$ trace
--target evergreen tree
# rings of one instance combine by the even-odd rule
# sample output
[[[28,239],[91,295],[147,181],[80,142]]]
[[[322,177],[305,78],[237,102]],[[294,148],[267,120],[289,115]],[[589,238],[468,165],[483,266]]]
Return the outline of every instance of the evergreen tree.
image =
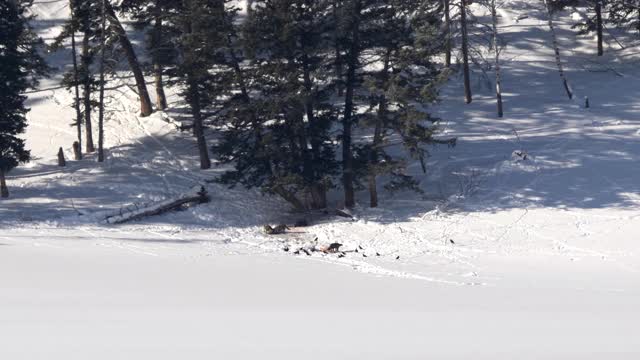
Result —
[[[623,27],[636,30],[640,35],[640,0],[608,0],[608,20],[615,25],[619,27]]]
[[[28,23],[30,18],[26,13],[27,9],[31,4],[32,0],[13,0],[0,2],[0,65],[0,119],[0,197],[7,198],[9,194],[5,179],[6,174],[21,163],[27,162],[31,156],[25,146],[24,140],[17,137],[25,131],[27,125],[26,115],[28,111],[24,103],[26,98],[23,94],[27,89],[36,86],[38,76],[43,74],[46,69],[44,62],[37,52],[37,46],[41,43],[31,30]]]
[[[367,178],[370,196],[370,205],[374,208],[378,204],[376,176],[389,175],[392,180],[384,186],[388,189],[409,188],[417,189],[417,183],[405,173],[406,160],[387,150],[393,145],[388,140],[396,137],[407,151],[410,158],[420,161],[426,171],[427,145],[441,142],[451,145],[455,144],[454,140],[439,141],[432,137],[438,129],[434,126],[435,120],[425,110],[436,98],[436,90],[445,75],[432,59],[446,50],[446,42],[440,41],[441,15],[441,3],[437,1],[413,0],[388,0],[362,3],[360,23],[361,34],[357,38],[352,31],[350,41],[358,40],[359,54],[357,59],[349,61],[349,68],[356,64],[353,78],[347,77],[347,93],[352,92],[353,98],[346,97],[345,105],[352,101],[353,108],[366,109],[351,114],[353,124],[367,132],[373,130],[373,141],[369,143],[356,142],[352,144],[354,156],[354,181],[359,183],[361,179]],[[379,70],[373,72],[367,64],[376,63]]]
[[[331,178],[336,172],[335,149],[329,132],[338,115],[338,107],[333,104],[335,91],[332,54],[333,48],[331,1],[297,0],[256,0],[249,20],[242,31],[244,48],[251,57],[251,65],[241,70],[239,63],[240,49],[232,45],[238,41],[229,42],[228,67],[234,69],[237,92],[224,107],[226,116],[220,118],[232,125],[223,132],[223,142],[214,148],[222,162],[233,162],[237,167],[223,176],[222,181],[231,184],[240,183],[249,187],[259,187],[270,193],[276,193],[298,208],[322,208],[326,206],[326,191],[332,185]],[[238,39],[233,34],[230,39]]]
[[[603,16],[604,0],[549,0],[549,6],[555,11],[564,9],[569,7],[583,6],[592,9],[592,14],[585,21],[577,23],[572,27],[578,29],[580,35],[596,32],[597,46],[597,55],[602,56],[604,52],[603,47]]]
[[[181,7],[170,19],[172,25],[181,31],[176,43],[179,53],[179,60],[170,73],[173,77],[172,82],[179,85],[183,88],[182,95],[189,106],[193,121],[193,127],[198,149],[201,169],[207,169],[211,167],[211,162],[205,134],[205,122],[210,116],[209,110],[215,110],[224,93],[228,81],[225,77],[227,73],[219,70],[220,66],[228,63],[227,54],[224,50],[228,43],[230,21],[227,14],[228,0],[183,0]]]

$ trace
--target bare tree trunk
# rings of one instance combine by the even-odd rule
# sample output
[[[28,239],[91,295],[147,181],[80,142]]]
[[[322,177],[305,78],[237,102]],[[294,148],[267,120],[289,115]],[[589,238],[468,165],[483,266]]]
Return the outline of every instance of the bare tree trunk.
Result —
[[[9,193],[5,178],[5,170],[1,168],[0,169],[0,198],[7,198],[9,197]]]
[[[492,25],[493,31],[493,44],[495,55],[496,90],[497,108],[497,113],[499,118],[503,118],[503,106],[501,88],[500,56],[500,51],[498,39],[498,30],[497,25],[498,21],[497,16],[496,4],[495,0],[491,0]]]
[[[105,78],[104,74],[105,70],[105,65],[106,27],[106,0],[102,0],[101,15],[101,42],[99,70],[99,101],[98,134],[98,162],[104,162],[104,104],[105,82]]]
[[[201,110],[201,104],[200,91],[198,87],[198,83],[193,73],[193,69],[189,68],[187,71],[187,101],[190,106],[193,119],[194,129],[194,135],[196,139],[199,153],[200,165],[200,169],[209,169],[211,165],[208,149],[204,132]],[[189,22],[184,24],[184,30],[186,34],[190,34],[194,32],[191,23]],[[185,57],[190,58],[194,57],[196,55],[190,54],[186,54]],[[191,11],[191,3],[188,4]]]
[[[387,100],[385,95],[381,95],[380,99],[373,140],[370,158],[369,160],[370,166],[368,177],[368,184],[370,196],[370,207],[374,208],[378,206],[377,179],[377,170],[371,166],[377,165],[378,161],[377,152],[383,141],[383,132],[384,122],[387,115]],[[383,78],[385,83],[387,82],[390,63],[390,58],[392,49],[387,49],[384,60],[383,70]]]
[[[345,107],[343,119],[342,150],[343,160],[343,181],[345,201],[345,207],[352,208],[355,204],[354,175],[352,145],[352,127],[354,107],[354,91],[360,48],[359,44],[360,34],[361,0],[354,0],[353,3],[354,8],[351,15],[351,43],[349,51],[347,55],[347,71],[346,84]]]
[[[194,134],[196,138],[199,153],[200,163],[200,169],[207,169],[211,168],[211,162],[209,156],[202,119],[199,90],[197,88],[197,84],[192,75],[189,75],[188,84],[190,96],[189,95],[194,125]]]
[[[444,5],[445,25],[445,37],[446,35],[445,44],[445,65],[448,69],[451,66],[452,50],[451,18],[450,17],[450,0],[443,0]]]
[[[141,116],[145,117],[150,115],[153,111],[152,106],[143,73],[132,45],[109,0],[106,1],[106,10],[110,20],[111,27],[117,35],[130,67],[135,79],[139,97],[141,104]]]
[[[556,62],[562,82],[569,99],[573,99],[573,93],[570,87],[566,76],[564,72],[560,56],[560,52],[552,16],[552,12],[549,4],[547,0],[543,0],[548,12],[548,23],[551,33],[552,37],[552,41],[555,53]]]
[[[66,166],[66,162],[63,149],[64,148],[60,147],[57,155],[58,161],[58,166],[60,167],[64,167]]]
[[[636,31],[637,29],[640,34],[640,0],[637,5],[637,18]]]
[[[161,46],[163,29],[162,18],[162,9],[160,0],[155,1],[154,17],[153,42],[152,54],[154,74],[156,94],[156,107],[160,110],[165,110],[167,107],[167,102],[163,84],[163,76],[162,72],[163,70],[159,53],[158,52]]]
[[[466,0],[461,0],[461,21],[462,43],[463,67],[465,102],[468,104],[472,102],[472,97],[470,81],[469,59],[468,46],[468,34],[467,30],[466,9]]]
[[[595,9],[596,14],[596,18],[597,36],[598,56],[602,56],[603,54],[603,33],[602,10],[602,1],[600,0],[596,0]]]
[[[75,1],[70,0],[70,4],[73,28],[71,32],[71,41],[72,57],[73,71],[74,83],[75,99],[74,106],[76,113],[76,118],[77,140],[80,151],[74,152],[75,160],[82,160],[82,154],[81,148],[82,140],[82,125],[83,119],[80,104],[79,75],[79,71],[77,61],[77,49],[75,37],[77,19],[74,18],[75,8]]]
[[[83,30],[84,32],[82,46],[82,53],[83,83],[84,118],[86,137],[85,148],[85,152],[90,153],[95,152],[95,148],[93,140],[91,116],[92,107],[91,100],[91,77],[90,45],[89,41],[90,33],[88,19],[83,19]]]
[[[343,60],[341,52],[339,36],[340,29],[338,25],[339,23],[339,13],[338,15],[339,8],[339,4],[337,3],[341,0],[333,0],[332,4],[333,6],[334,30],[333,35],[335,59],[335,73],[337,80],[337,94],[340,98],[344,95],[343,66]]]

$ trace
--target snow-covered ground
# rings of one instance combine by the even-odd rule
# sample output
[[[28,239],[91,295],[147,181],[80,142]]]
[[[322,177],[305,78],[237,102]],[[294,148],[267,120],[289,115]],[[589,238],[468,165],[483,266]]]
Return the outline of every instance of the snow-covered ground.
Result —
[[[510,0],[501,11],[500,30],[510,46],[502,53],[506,118],[496,119],[492,91],[478,79],[473,104],[463,105],[459,80],[455,79],[442,91],[442,101],[435,110],[443,119],[444,134],[460,138],[456,149],[434,148],[427,176],[422,176],[425,198],[411,194],[384,195],[379,210],[366,209],[366,193],[353,219],[324,217],[285,236],[270,237],[261,233],[264,223],[293,222],[299,218],[277,199],[262,196],[259,192],[207,184],[212,203],[126,225],[103,225],[104,214],[129,204],[146,204],[180,194],[215,176],[224,169],[197,172],[194,140],[158,115],[137,119],[135,96],[126,86],[113,91],[107,128],[108,161],[100,166],[90,157],[61,169],[55,166],[55,154],[61,145],[70,157],[75,134],[70,96],[63,88],[32,93],[28,142],[37,160],[12,172],[8,179],[13,198],[0,202],[0,356],[4,359],[198,359],[221,357],[233,359],[427,359],[638,359],[640,353],[640,244],[636,235],[640,225],[640,125],[638,72],[632,51],[620,51],[612,41],[603,59],[595,58],[592,38],[574,37],[568,12],[557,21],[562,53],[577,100],[568,101],[557,72],[542,2]],[[333,255],[296,256],[281,250],[309,244],[317,236],[319,243],[340,242],[350,251],[344,259]],[[50,39],[64,15],[63,2],[46,2],[38,5],[40,32]],[[51,54],[51,61],[66,64],[65,54]],[[57,77],[43,82],[42,89],[56,87]],[[512,155],[514,150],[528,153],[526,161]],[[591,109],[581,107],[584,95],[590,97]]]

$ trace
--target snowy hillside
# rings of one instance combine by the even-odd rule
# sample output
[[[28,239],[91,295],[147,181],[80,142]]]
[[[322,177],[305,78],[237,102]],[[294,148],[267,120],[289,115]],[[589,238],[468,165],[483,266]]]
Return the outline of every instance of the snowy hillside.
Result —
[[[55,162],[59,146],[71,160],[74,137],[72,95],[59,87],[60,71],[41,83],[41,91],[29,94],[29,127],[25,138],[36,160],[11,172],[7,178],[13,196],[0,202],[0,355],[3,359],[257,359],[637,359],[640,355],[640,240],[640,103],[639,70],[634,53],[611,42],[603,58],[594,56],[591,36],[576,36],[570,11],[563,12],[555,19],[566,72],[576,97],[569,101],[558,75],[543,1],[508,0],[499,11],[499,30],[508,46],[502,54],[505,118],[496,118],[494,92],[478,70],[474,74],[474,102],[464,105],[460,78],[455,74],[441,91],[436,113],[442,120],[443,137],[458,137],[456,148],[434,147],[426,175],[420,175],[420,163],[411,164],[425,195],[381,193],[379,209],[358,205],[353,211],[353,219],[317,212],[308,227],[294,227],[284,235],[265,235],[264,224],[295,223],[306,215],[292,212],[284,201],[239,187],[231,189],[210,181],[226,170],[222,165],[200,172],[192,133],[179,131],[171,120],[171,111],[137,118],[137,94],[128,86],[119,86],[110,95],[106,135],[107,161],[99,166],[92,155],[61,169]],[[105,224],[105,215],[129,206],[144,206],[182,194],[199,185],[206,186],[211,202],[121,225]],[[35,27],[47,42],[56,35],[67,12],[64,1],[37,1]],[[345,254],[292,254],[295,249],[313,246],[341,242]],[[47,59],[60,69],[68,65],[68,53],[51,53]],[[331,196],[331,208],[341,207],[337,196]],[[366,205],[367,193],[360,192],[358,202]],[[170,104],[177,104],[178,96],[170,95]],[[477,17],[487,16],[476,6]]]

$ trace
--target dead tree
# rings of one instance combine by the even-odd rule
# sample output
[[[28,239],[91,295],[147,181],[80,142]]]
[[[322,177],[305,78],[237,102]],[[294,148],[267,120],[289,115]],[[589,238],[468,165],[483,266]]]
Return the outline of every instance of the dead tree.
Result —
[[[552,42],[554,49],[556,62],[562,82],[569,99],[573,99],[573,93],[570,87],[565,73],[563,67],[561,60],[559,46],[557,38],[553,21],[553,13],[548,0],[543,0],[547,10],[548,16],[548,24],[552,37]]]
[[[465,101],[468,104],[472,102],[472,97],[470,81],[469,57],[468,42],[467,20],[466,11],[466,0],[460,0],[461,29],[462,41],[463,68],[464,83]]]
[[[496,5],[496,0],[491,0],[490,6],[491,8],[492,21],[493,37],[493,43],[495,58],[495,64],[496,84],[495,82],[497,105],[497,111],[498,117],[503,118],[503,106],[501,88],[500,58],[500,48],[498,39],[498,35],[497,22],[498,24]]]
[[[60,147],[57,156],[58,162],[58,166],[60,167],[64,167],[66,166],[66,162],[63,149],[64,148]]]
[[[0,168],[0,198],[7,198],[9,197],[9,193],[5,177],[5,170],[2,168]]]
[[[73,143],[74,158],[76,161],[81,160],[82,160],[82,155],[81,146],[79,142],[77,141]]]
[[[85,138],[85,151],[88,153],[95,152],[95,148],[93,140],[91,114],[92,109],[91,94],[92,83],[91,76],[91,59],[90,38],[91,36],[90,21],[86,12],[82,20],[81,18],[83,35],[82,46],[82,53],[81,57],[82,69],[83,97],[84,110]]]
[[[79,71],[77,61],[77,49],[75,35],[77,24],[77,20],[75,17],[75,1],[71,0],[70,1],[72,27],[71,34],[71,44],[72,56],[73,72],[74,90],[75,96],[74,103],[74,107],[76,114],[77,144],[78,142],[79,150],[80,151],[74,152],[76,161],[82,159],[81,145],[82,143],[82,114],[80,106],[79,76]]]
[[[99,99],[98,130],[98,162],[104,162],[104,104],[105,82],[105,66],[106,28],[106,0],[102,0],[101,15],[100,57],[99,64]]]
[[[209,202],[210,199],[205,188],[203,187],[198,187],[198,189],[186,194],[181,195],[177,197],[141,207],[136,206],[130,207],[127,209],[122,209],[116,213],[110,215],[105,218],[105,222],[109,224],[119,224],[151,216],[159,215],[169,211],[176,210],[188,204],[199,204]]]

